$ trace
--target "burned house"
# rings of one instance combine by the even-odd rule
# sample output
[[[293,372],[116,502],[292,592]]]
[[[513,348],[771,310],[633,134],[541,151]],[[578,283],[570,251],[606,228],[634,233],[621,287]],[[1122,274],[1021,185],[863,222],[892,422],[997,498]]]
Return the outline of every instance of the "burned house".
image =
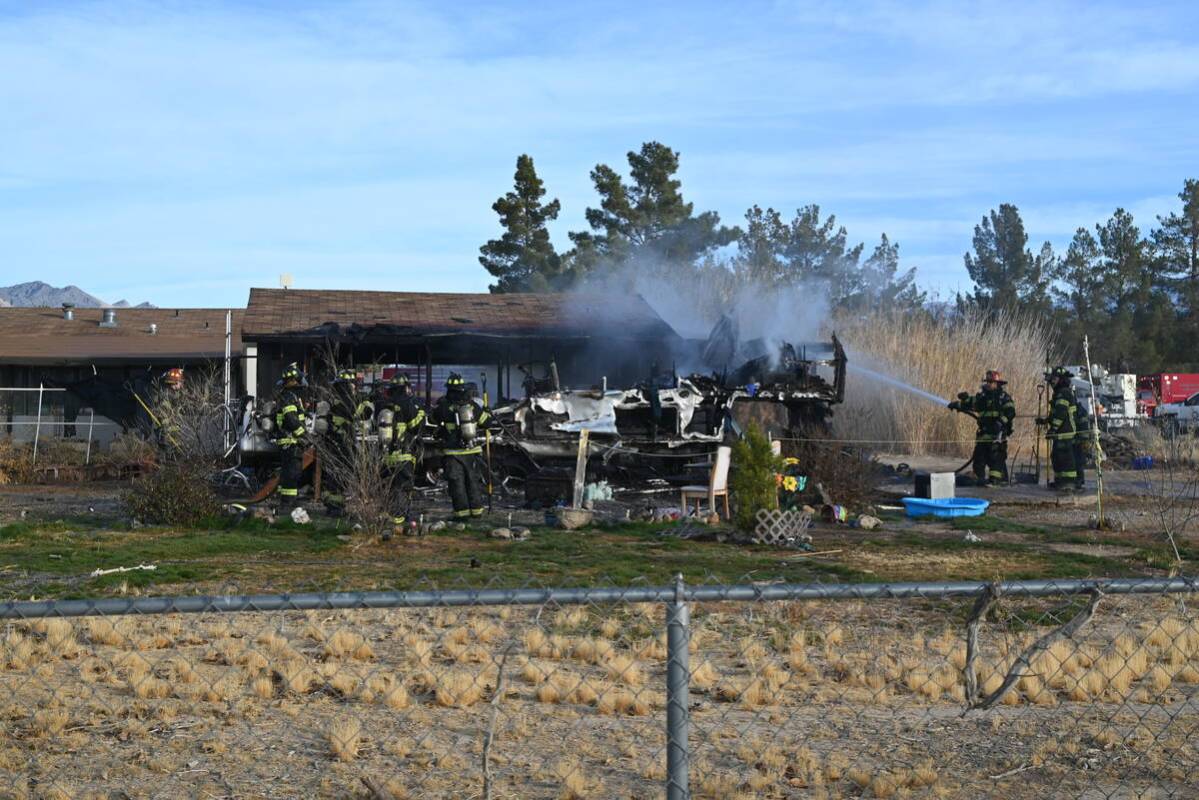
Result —
[[[640,296],[609,297],[578,294],[479,294],[277,289],[252,288],[243,327],[249,393],[269,397],[284,365],[295,360],[313,372],[331,355],[339,364],[378,365],[381,371],[400,369],[410,375],[418,394],[429,401],[437,396],[449,371],[460,372],[496,405],[552,388],[635,384],[659,365],[668,365],[680,338]]]
[[[230,360],[230,397],[240,393],[241,310],[209,309],[0,307],[0,434],[19,440],[31,440],[34,435],[89,439],[102,444],[118,434],[136,415],[136,402],[131,390],[148,387],[166,370],[178,366],[190,370],[212,369],[223,372],[227,353]]]
[[[773,435],[796,435],[826,431],[834,406],[844,399],[846,356],[835,335],[830,342],[802,343],[741,339],[735,321],[724,316],[705,340],[678,341],[674,355],[696,370],[686,373],[653,371],[635,385],[538,393],[505,411],[510,415],[510,428],[520,449],[532,459],[570,458],[579,432],[586,430],[592,438],[592,449],[610,460],[629,455],[639,458],[704,453],[752,423]]]

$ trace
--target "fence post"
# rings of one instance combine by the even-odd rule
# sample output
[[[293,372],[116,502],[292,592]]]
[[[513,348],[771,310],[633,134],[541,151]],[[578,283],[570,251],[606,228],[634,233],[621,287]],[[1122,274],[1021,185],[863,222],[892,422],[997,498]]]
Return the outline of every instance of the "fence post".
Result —
[[[43,405],[44,383],[39,382],[38,395],[38,405],[37,416],[35,426],[35,436],[33,444],[32,463],[36,465],[40,435],[40,428]]]
[[[667,606],[667,800],[689,800],[689,686],[690,680],[689,657],[689,608],[685,599],[685,589],[682,574],[677,574],[674,598]]]
[[[89,426],[87,447],[85,459],[85,465],[90,465],[90,454],[92,447],[92,443],[94,428],[94,408],[90,409]]]

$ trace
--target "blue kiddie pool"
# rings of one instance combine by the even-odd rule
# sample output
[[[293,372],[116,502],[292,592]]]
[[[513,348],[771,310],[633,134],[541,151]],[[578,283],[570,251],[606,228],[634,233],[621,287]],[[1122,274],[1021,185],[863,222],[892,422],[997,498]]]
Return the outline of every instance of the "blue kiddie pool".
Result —
[[[903,497],[902,500],[908,517],[920,517],[931,516],[947,518],[979,516],[983,515],[989,505],[989,500],[974,498],[966,498],[930,499],[910,497]]]

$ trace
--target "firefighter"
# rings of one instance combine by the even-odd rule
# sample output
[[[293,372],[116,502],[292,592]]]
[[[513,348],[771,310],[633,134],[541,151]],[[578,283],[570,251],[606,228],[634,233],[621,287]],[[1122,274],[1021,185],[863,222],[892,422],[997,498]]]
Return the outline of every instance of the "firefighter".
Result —
[[[1087,410],[1076,398],[1075,403],[1075,435],[1072,446],[1075,463],[1076,475],[1074,483],[1076,489],[1082,492],[1085,488],[1085,467],[1092,440],[1091,435],[1093,421]]]
[[[303,473],[303,457],[306,447],[305,406],[301,391],[304,385],[304,376],[298,365],[294,362],[287,365],[282,372],[280,389],[276,398],[274,431],[281,454],[281,467],[278,486],[278,493],[280,497],[280,510],[286,512],[298,504],[299,489]]]
[[[998,370],[987,370],[979,392],[973,396],[966,392],[959,393],[957,400],[947,406],[952,410],[972,414],[978,420],[973,457],[973,469],[979,486],[985,487],[993,484],[1008,484],[1007,458],[1008,454],[1007,442],[1012,434],[1014,418],[1016,414],[1014,401],[1004,388],[1006,382]]]
[[[381,405],[377,414],[377,427],[380,445],[384,453],[384,462],[389,472],[388,478],[391,495],[391,509],[393,526],[396,533],[402,533],[411,501],[411,488],[415,475],[416,459],[415,446],[426,419],[425,411],[414,397],[408,377],[402,373],[396,373],[386,384],[380,398]]]
[[[363,410],[364,404],[359,398],[358,373],[350,367],[338,371],[332,385],[329,419],[329,443],[330,457],[335,463],[330,465],[331,469],[323,472],[324,488],[322,496],[328,512],[335,517],[344,513],[345,501],[344,489],[337,474],[348,471],[354,455],[356,424]]]
[[[1075,458],[1074,446],[1076,435],[1077,401],[1071,386],[1072,373],[1059,365],[1044,375],[1053,390],[1049,416],[1037,418],[1037,425],[1047,425],[1051,452],[1050,456],[1054,477],[1051,487],[1060,491],[1074,490],[1080,473]]]
[[[455,518],[478,517],[484,513],[480,429],[487,426],[491,419],[488,410],[474,400],[463,378],[453,372],[446,381],[446,392],[433,409],[432,422],[436,426],[444,457],[443,468],[448,483]]]
[[[154,412],[157,441],[160,447],[169,447],[174,450],[179,450],[182,446],[182,436],[180,413],[182,412],[180,400],[183,389],[185,376],[183,367],[171,367],[162,376],[160,385],[154,399],[155,408]]]

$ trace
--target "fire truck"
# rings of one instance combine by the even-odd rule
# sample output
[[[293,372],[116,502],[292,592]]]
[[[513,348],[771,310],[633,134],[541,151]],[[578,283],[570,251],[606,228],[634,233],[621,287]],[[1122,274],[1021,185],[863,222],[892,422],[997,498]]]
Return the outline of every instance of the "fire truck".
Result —
[[[1162,412],[1158,409],[1163,406],[1174,406],[1185,404],[1187,400],[1199,392],[1199,374],[1181,373],[1159,373],[1150,375],[1140,376],[1137,383],[1137,402],[1151,417],[1156,417]]]

